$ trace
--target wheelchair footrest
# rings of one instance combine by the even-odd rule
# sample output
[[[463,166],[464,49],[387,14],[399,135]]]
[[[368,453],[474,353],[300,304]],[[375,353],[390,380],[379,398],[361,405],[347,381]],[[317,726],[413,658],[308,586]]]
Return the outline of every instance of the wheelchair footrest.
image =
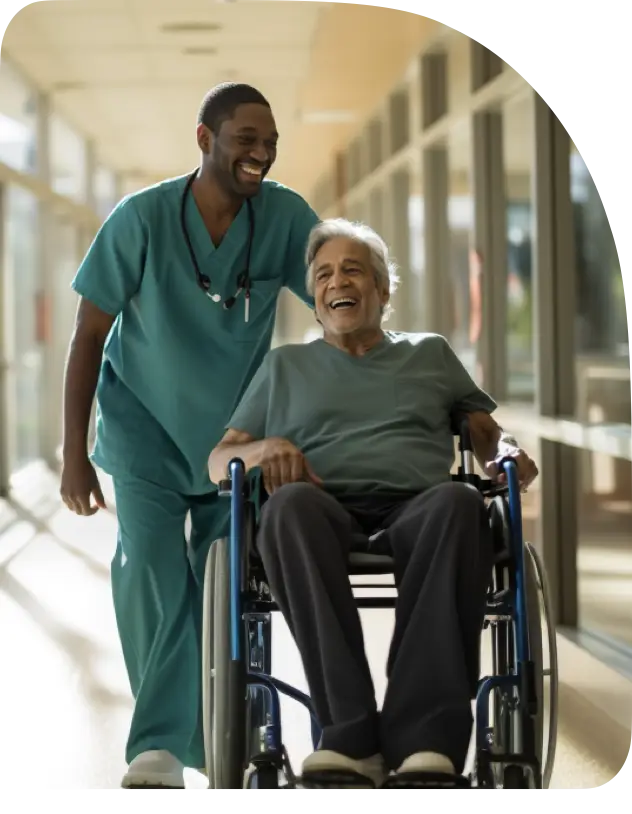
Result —
[[[406,788],[429,789],[452,788],[450,789],[471,788],[470,780],[466,777],[447,773],[433,772],[406,772],[390,776],[383,785],[382,788]]]
[[[338,789],[345,788],[368,789],[375,788],[375,786],[369,778],[354,772],[337,770],[324,770],[306,773],[296,780],[297,786],[304,789]]]

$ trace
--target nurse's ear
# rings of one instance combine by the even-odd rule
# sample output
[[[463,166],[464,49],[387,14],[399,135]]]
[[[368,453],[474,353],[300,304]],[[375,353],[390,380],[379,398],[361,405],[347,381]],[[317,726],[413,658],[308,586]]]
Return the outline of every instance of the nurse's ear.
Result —
[[[207,126],[201,123],[197,126],[196,130],[197,142],[200,149],[206,155],[210,154],[213,135]]]

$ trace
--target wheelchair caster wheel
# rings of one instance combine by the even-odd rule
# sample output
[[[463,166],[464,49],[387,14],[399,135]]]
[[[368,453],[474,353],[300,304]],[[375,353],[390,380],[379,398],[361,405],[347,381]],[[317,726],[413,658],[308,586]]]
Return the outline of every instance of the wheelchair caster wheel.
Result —
[[[246,791],[282,791],[279,787],[279,773],[276,766],[260,766],[249,774],[246,786]]]
[[[503,789],[525,789],[529,788],[528,780],[522,768],[517,765],[511,765],[504,768],[503,783]]]
[[[471,783],[468,777],[458,775],[435,772],[405,772],[389,777],[381,788],[393,789],[391,788],[424,789],[454,789],[471,788]]]
[[[376,786],[367,778],[354,772],[332,771],[310,772],[297,780],[300,787],[304,789],[372,789]]]

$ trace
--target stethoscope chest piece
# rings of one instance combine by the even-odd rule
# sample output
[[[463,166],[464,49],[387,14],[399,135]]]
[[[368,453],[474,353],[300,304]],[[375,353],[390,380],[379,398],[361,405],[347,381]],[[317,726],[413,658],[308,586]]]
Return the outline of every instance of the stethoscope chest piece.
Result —
[[[207,291],[207,295],[213,302],[218,303],[221,301],[221,295],[219,294],[213,294]]]

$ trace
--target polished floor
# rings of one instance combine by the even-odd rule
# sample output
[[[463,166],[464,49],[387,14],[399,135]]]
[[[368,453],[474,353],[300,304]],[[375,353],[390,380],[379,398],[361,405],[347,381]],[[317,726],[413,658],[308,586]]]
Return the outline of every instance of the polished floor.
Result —
[[[63,508],[57,497],[57,484],[53,475],[37,468],[16,479],[14,500],[0,504],[0,651],[3,655],[0,682],[0,764],[3,768],[3,789],[94,789],[118,787],[124,768],[123,756],[126,730],[132,706],[125,671],[117,639],[109,588],[109,564],[114,545],[115,518],[112,512],[101,512],[89,519],[75,517]],[[631,685],[603,684],[604,704],[589,702],[575,679],[579,667],[564,647],[560,652],[561,671],[559,744],[552,786],[558,788],[592,788],[606,783],[617,774],[630,749]],[[369,611],[364,614],[368,650],[379,694],[384,690],[383,665],[392,618],[386,611]],[[304,679],[296,650],[282,621],[274,624],[274,674],[304,689]],[[291,759],[296,766],[310,748],[307,717],[301,708],[290,701],[284,703],[284,732]],[[204,779],[196,772],[188,772],[187,787],[204,789]],[[585,686],[592,681],[590,670],[581,669]]]

